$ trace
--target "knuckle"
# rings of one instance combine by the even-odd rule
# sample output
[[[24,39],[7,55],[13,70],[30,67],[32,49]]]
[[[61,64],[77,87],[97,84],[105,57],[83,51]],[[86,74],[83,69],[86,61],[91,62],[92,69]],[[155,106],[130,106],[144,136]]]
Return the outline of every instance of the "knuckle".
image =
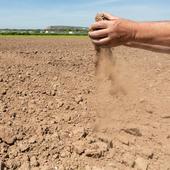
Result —
[[[101,46],[102,45],[102,41],[97,41],[96,44],[97,45]]]
[[[107,30],[110,35],[113,31],[113,30],[110,26]]]
[[[89,26],[88,30],[91,31],[92,31],[92,26],[93,25]]]
[[[100,21],[100,24],[103,26],[107,27],[108,23],[108,21]]]
[[[104,45],[108,45],[109,43],[109,41],[106,41],[102,44]]]
[[[108,36],[108,42],[111,42],[112,41],[112,37],[110,36]]]
[[[92,40],[93,44],[97,44],[97,41],[93,39]]]
[[[96,33],[94,32],[90,32],[89,35],[91,38],[95,38],[96,37]]]
[[[91,30],[90,32],[89,30],[88,35],[91,36],[92,32]]]
[[[100,32],[96,32],[94,35],[97,37],[98,37],[102,34]]]
[[[91,33],[89,31],[88,35],[91,39]]]

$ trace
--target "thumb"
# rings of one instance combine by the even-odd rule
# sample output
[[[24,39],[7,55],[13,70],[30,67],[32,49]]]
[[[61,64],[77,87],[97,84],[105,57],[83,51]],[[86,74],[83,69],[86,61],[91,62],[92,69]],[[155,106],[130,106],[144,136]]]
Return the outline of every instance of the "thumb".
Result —
[[[103,12],[104,19],[105,17],[106,19],[107,20],[116,20],[120,18],[112,15],[112,14],[105,12]]]

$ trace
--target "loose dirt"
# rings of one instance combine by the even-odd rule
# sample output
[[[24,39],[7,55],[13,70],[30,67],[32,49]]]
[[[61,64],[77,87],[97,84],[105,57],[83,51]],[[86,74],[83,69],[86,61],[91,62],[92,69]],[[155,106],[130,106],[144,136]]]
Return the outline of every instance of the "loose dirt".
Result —
[[[89,39],[77,38],[1,38],[0,43],[0,166],[13,170],[45,170],[49,169],[70,170],[131,170],[135,169],[148,170],[170,170],[170,121],[169,117],[170,107],[170,55],[158,54],[142,50],[131,49],[126,47],[119,47],[114,49],[114,54],[116,58],[115,70],[119,84],[120,92],[112,93],[108,90],[102,92],[101,94],[97,92],[96,84],[97,84],[95,69],[95,51]],[[109,79],[104,87],[108,89],[112,86]]]
[[[96,66],[96,73],[99,85],[101,86],[105,81],[110,80],[113,86],[114,85],[116,84],[115,80],[116,74],[115,76],[115,71],[116,59],[112,52],[113,48],[107,48],[96,46],[95,45],[96,55],[96,61],[97,59]],[[96,22],[97,22],[101,21],[106,20],[103,14],[97,14],[96,19],[95,17]]]
[[[114,97],[114,95],[118,94],[120,91],[124,93],[125,95],[125,92],[123,88],[122,88],[118,79],[118,72],[116,72],[116,57],[114,52],[114,48],[109,47],[105,47],[95,46],[96,54],[96,61],[97,59],[96,66],[96,74],[97,80],[96,89],[97,87],[96,94],[96,101],[97,101],[96,105],[99,105],[95,108],[99,108],[98,106],[102,106],[103,108],[98,109],[97,114],[98,112],[98,116],[97,119],[99,119],[98,122],[97,128],[102,127],[108,125],[109,119],[110,121],[110,116],[108,115],[106,115],[107,109],[111,105],[110,103],[106,103],[107,99],[105,98],[111,95]],[[104,14],[100,13],[96,15],[95,20],[97,22],[107,20],[107,18],[105,18]]]

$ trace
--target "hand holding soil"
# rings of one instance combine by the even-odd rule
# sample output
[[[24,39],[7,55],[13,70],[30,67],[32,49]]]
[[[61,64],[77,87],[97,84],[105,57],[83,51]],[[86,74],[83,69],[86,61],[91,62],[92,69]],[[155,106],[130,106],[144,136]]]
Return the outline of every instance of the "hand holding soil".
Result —
[[[135,28],[137,24],[137,23],[133,21],[127,20],[112,16],[112,15],[107,13],[103,13],[103,20],[97,20],[97,22],[91,25],[89,35],[95,45],[100,46],[112,47],[125,44],[126,42],[133,41],[135,36]]]
[[[101,91],[109,91],[110,94],[113,95],[117,93],[121,88],[118,87],[121,86],[117,84],[119,84],[117,79],[116,70],[116,58],[114,54],[112,53],[114,52],[112,47],[106,46],[105,47],[101,46],[97,46],[97,44],[95,44],[96,54],[97,61],[96,66],[96,74],[98,82],[98,90]],[[111,16],[113,15],[102,13],[100,13],[95,16],[96,24],[101,22],[118,19],[118,18]],[[109,88],[107,88],[105,87],[106,83],[108,84],[109,82]],[[93,31],[93,28],[92,29]]]
[[[129,47],[138,48],[144,49],[157,52],[166,53],[170,53],[170,40],[169,42],[170,36],[170,23],[169,21],[149,22],[138,22],[117,17],[113,16],[112,15],[107,13],[103,13],[103,16],[104,20],[100,20],[99,22],[96,22],[90,26],[89,36],[94,44],[97,46],[109,47],[113,47],[123,45],[125,45]]]
[[[113,57],[112,48],[110,47],[103,47],[97,46],[95,43],[96,55],[97,60],[96,67],[96,73],[99,85],[99,87],[103,84],[108,80],[111,80],[112,83],[112,85],[115,79],[114,77],[115,77],[114,73],[115,69],[116,59],[114,55]],[[111,19],[112,15],[111,17],[108,13],[108,16],[103,13],[98,13],[95,18],[97,24],[103,21],[108,21],[106,20]]]

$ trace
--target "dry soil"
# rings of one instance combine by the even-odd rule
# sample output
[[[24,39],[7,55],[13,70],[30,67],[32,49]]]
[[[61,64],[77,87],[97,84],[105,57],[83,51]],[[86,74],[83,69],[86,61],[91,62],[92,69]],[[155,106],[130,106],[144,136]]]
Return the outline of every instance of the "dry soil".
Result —
[[[153,53],[148,51],[132,49],[125,47],[119,47],[114,49],[114,54],[116,58],[116,66],[115,70],[116,78],[116,83],[112,83],[108,78],[101,85],[97,86],[95,71],[95,51],[93,46],[88,38],[0,38],[0,162],[0,166],[5,167],[11,170],[48,170],[52,169],[57,170],[153,170],[170,170],[170,55]]]

